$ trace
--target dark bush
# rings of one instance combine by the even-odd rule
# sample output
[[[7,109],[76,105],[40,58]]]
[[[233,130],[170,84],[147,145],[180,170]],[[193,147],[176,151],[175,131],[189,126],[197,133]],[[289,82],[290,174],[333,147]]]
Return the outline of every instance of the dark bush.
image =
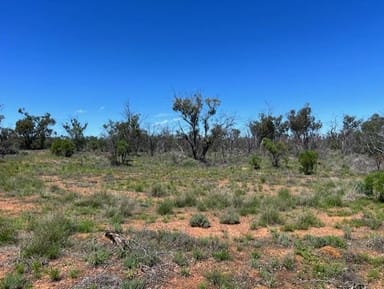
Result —
[[[261,160],[260,156],[259,156],[255,154],[253,155],[252,155],[250,160],[249,162],[253,169],[257,170],[261,168]]]
[[[52,143],[51,148],[51,152],[56,155],[58,156],[71,157],[73,154],[75,150],[75,146],[71,140],[65,139],[57,139]]]
[[[306,150],[306,151],[301,152],[299,156],[299,162],[301,166],[300,170],[305,174],[308,175],[310,175],[314,173],[318,159],[318,153],[314,151],[310,150]]]

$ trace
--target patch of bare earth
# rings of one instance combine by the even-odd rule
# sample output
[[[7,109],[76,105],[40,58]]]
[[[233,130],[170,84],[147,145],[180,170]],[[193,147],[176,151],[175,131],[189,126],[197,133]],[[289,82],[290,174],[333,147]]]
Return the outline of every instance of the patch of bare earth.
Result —
[[[8,197],[5,196],[5,193],[1,192],[0,193],[0,211],[1,211],[8,215],[13,216],[18,215],[22,212],[27,211],[32,211],[30,210],[36,209],[35,199],[36,198],[32,196],[30,197],[25,197],[21,199],[20,198]]]

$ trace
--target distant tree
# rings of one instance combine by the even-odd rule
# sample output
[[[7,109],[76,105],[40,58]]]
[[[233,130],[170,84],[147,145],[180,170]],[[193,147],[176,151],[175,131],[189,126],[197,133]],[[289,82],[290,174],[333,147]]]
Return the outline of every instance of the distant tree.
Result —
[[[15,131],[22,139],[22,147],[26,149],[30,149],[34,148],[39,149],[44,149],[47,138],[51,136],[53,130],[48,128],[56,123],[49,113],[42,116],[33,116],[26,112],[24,108],[18,110],[18,112],[24,116],[24,118],[17,121]]]
[[[195,92],[192,96],[184,97],[175,97],[173,105],[173,111],[180,113],[181,117],[187,125],[188,129],[184,129],[181,125],[179,133],[188,143],[192,153],[193,159],[205,162],[207,153],[214,143],[219,137],[218,133],[222,131],[217,128],[223,124],[221,124],[212,122],[212,117],[216,115],[218,106],[220,105],[220,100],[215,98],[205,98],[204,101],[201,92]]]
[[[264,138],[262,142],[262,146],[267,150],[270,156],[272,164],[275,168],[280,166],[280,160],[284,157],[286,156],[287,150],[286,145],[281,141],[273,141],[268,138]]]
[[[312,111],[311,107],[307,104],[302,108],[299,111],[291,110],[288,115],[288,126],[293,135],[293,136],[296,141],[298,145],[307,150],[310,149],[311,144],[310,142],[317,134],[322,125],[321,121],[316,121],[314,116],[312,115]]]
[[[251,121],[249,124],[249,128],[253,136],[256,141],[257,146],[259,146],[264,138],[267,138],[273,141],[278,139],[285,135],[288,129],[288,125],[287,122],[283,121],[283,116],[281,115],[277,116],[273,116],[269,114],[259,113],[259,119],[255,121]]]
[[[74,118],[72,118],[68,124],[68,122],[64,124],[63,123],[63,127],[69,136],[75,146],[76,150],[80,151],[84,148],[86,140],[84,134],[84,132],[88,125],[86,122],[83,126],[78,119]]]
[[[0,154],[3,158],[5,154],[16,153],[17,149],[16,144],[17,144],[15,132],[12,129],[8,128],[3,128],[1,124],[2,120],[4,119],[4,115],[0,115]],[[2,105],[1,104],[0,107],[0,111],[2,107]]]
[[[380,170],[382,162],[384,161],[384,117],[377,114],[373,114],[368,120],[362,123],[361,127],[366,148],[366,150],[368,153],[375,161],[377,169]]]
[[[346,115],[344,115],[343,120],[343,126],[340,134],[341,140],[341,149],[344,154],[346,154],[354,152],[362,152],[361,147],[361,128],[362,120],[356,118],[356,116]]]
[[[106,132],[107,149],[111,154],[111,162],[114,164],[128,164],[128,154],[137,153],[140,147],[143,134],[143,132],[140,128],[140,115],[131,112],[127,104],[124,111],[125,120],[121,121],[110,121],[103,126]]]

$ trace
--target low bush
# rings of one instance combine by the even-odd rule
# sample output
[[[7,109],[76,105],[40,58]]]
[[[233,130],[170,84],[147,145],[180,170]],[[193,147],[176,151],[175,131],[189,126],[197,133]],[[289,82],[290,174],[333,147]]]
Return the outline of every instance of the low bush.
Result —
[[[205,215],[201,214],[195,214],[191,216],[190,222],[189,222],[191,227],[195,227],[208,228],[211,226],[209,221],[207,217]]]
[[[254,170],[257,170],[261,168],[261,160],[260,156],[259,156],[255,154],[253,155],[252,155],[249,162],[251,166]]]
[[[301,152],[299,155],[299,162],[301,166],[300,169],[304,174],[309,175],[313,174],[315,170],[318,159],[318,153],[314,151],[310,150],[308,150]]]
[[[51,146],[51,152],[56,155],[59,156],[70,157],[74,154],[75,150],[75,146],[71,140],[65,139],[58,139],[54,140]]]

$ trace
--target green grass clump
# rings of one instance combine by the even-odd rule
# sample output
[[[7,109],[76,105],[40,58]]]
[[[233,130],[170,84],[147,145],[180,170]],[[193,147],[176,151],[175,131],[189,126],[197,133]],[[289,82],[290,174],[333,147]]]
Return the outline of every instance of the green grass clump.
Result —
[[[263,227],[270,225],[272,225],[283,224],[284,222],[279,212],[276,208],[272,207],[266,207],[262,213],[261,213],[259,221],[259,225]]]
[[[208,228],[211,226],[209,221],[208,219],[205,215],[201,214],[196,214],[192,215],[190,220],[189,222],[191,227],[195,227]]]
[[[215,288],[226,289],[232,289],[236,288],[234,283],[232,279],[233,279],[232,276],[221,272],[215,269],[215,270],[207,272],[205,275],[205,277],[210,284]]]
[[[320,248],[325,246],[329,246],[346,249],[347,248],[347,244],[345,240],[336,236],[329,236],[317,237],[310,235],[305,235],[303,239],[304,242],[310,246],[316,248]]]
[[[312,212],[309,211],[299,216],[295,224],[294,225],[295,229],[302,230],[307,230],[311,227],[321,227],[325,225],[320,221],[320,219],[319,218],[315,216]]]
[[[64,215],[60,214],[54,215],[49,215],[45,217],[39,222],[38,222],[33,229],[33,233],[32,238],[25,243],[21,250],[21,255],[27,258],[35,256],[46,257],[50,259],[54,259],[58,257],[62,248],[68,244],[68,239],[70,235],[74,231],[74,227],[72,223]]]
[[[0,289],[25,289],[32,288],[30,283],[29,282],[22,274],[16,273],[8,273],[0,282]]]
[[[164,215],[171,214],[173,213],[174,203],[174,201],[170,199],[166,199],[164,200],[158,204],[157,211],[160,215]]]
[[[15,243],[17,240],[17,229],[12,220],[8,218],[0,216],[0,244]]]

